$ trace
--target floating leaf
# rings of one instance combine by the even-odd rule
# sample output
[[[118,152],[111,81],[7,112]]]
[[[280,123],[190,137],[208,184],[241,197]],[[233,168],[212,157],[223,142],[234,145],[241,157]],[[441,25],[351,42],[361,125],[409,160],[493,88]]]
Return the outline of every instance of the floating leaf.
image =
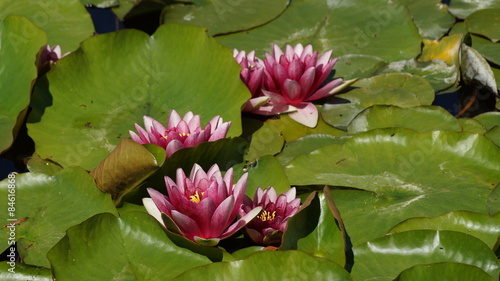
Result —
[[[93,37],[83,42],[81,49],[58,62],[56,68],[49,72],[48,77],[54,105],[47,107],[40,122],[28,124],[29,135],[37,142],[37,153],[44,157],[49,157],[64,165],[80,165],[86,169],[92,169],[112,151],[122,138],[129,136],[128,130],[134,130],[134,123],[142,123],[143,116],[148,115],[165,124],[170,110],[175,109],[182,115],[188,111],[199,114],[203,125],[217,115],[232,123],[228,136],[235,136],[241,134],[241,107],[250,95],[247,88],[241,81],[239,75],[241,68],[233,59],[231,52],[207,36],[204,29],[189,26],[173,25],[162,25],[152,37],[138,30],[125,30]],[[179,38],[171,41],[172,37]]]
[[[497,87],[495,79],[492,71],[489,65],[479,52],[472,48],[462,43],[461,52],[461,56],[460,63],[463,82],[467,84],[473,84],[480,88],[484,87],[488,89],[491,93],[497,93]]]
[[[471,35],[472,43],[473,48],[479,52],[485,59],[493,63],[498,67],[500,64],[500,42],[495,43],[488,39],[480,36],[475,35]]]
[[[296,157],[302,154],[307,154],[314,150],[327,145],[336,143],[341,144],[345,142],[348,138],[346,137],[336,138],[332,136],[323,134],[316,134],[312,135],[305,136],[295,141],[287,143],[284,148],[282,152],[276,157],[280,163],[284,166]]]
[[[294,141],[300,138],[308,135],[317,134],[324,134],[339,137],[347,135],[345,132],[339,129],[333,127],[329,125],[321,118],[319,119],[316,127],[312,128],[308,127],[297,122],[292,119],[287,115],[280,115],[278,119],[269,119],[265,122],[271,124],[279,130],[281,134],[284,138],[286,142]]]
[[[347,54],[339,57],[335,65],[335,77],[340,77],[347,80],[358,78],[368,78],[374,75],[377,69],[385,65],[386,63],[384,60],[378,57],[374,56],[359,54]]]
[[[120,5],[120,0],[80,0],[81,3],[87,6],[90,5],[94,6],[98,8],[107,8],[114,7]]]
[[[500,12],[500,8],[498,9],[483,9],[475,12],[468,16],[465,20],[466,27],[469,32],[481,35],[489,38],[494,42],[498,42],[500,39],[500,20],[499,16]]]
[[[423,39],[424,46],[423,47],[422,54],[419,56],[418,61],[425,62],[429,62],[435,60],[441,60],[445,62],[450,66],[454,65],[458,65],[459,61],[459,54],[460,48],[463,38],[463,34],[455,34],[443,37],[439,40],[433,40]]]
[[[151,215],[140,212],[130,212],[121,215],[120,219],[110,214],[103,214],[97,215],[80,224],[68,229],[67,234],[47,255],[50,261],[55,278],[63,280],[112,280],[118,278],[125,280],[165,280],[173,277],[188,269],[210,263],[207,258],[175,245],[165,234],[162,228]],[[100,265],[106,265],[104,271]]]
[[[208,280],[239,280],[243,277],[249,281],[276,280],[334,280],[343,281],[352,280],[347,272],[340,266],[334,262],[323,258],[314,257],[299,251],[262,251],[251,255],[245,259],[222,263],[214,263],[189,270],[172,279],[172,281],[191,280],[199,279],[200,276]]]
[[[254,119],[244,119],[245,123],[245,127],[243,132],[242,137],[248,140],[250,144],[247,152],[244,158],[245,160],[250,161],[263,156],[276,154],[280,152],[284,144],[284,139],[279,130],[274,126],[268,123],[259,121]]]
[[[295,219],[293,216],[289,221],[289,226],[284,237],[284,242],[279,250],[296,249],[312,255],[329,259],[336,262],[340,265],[344,266],[346,262],[345,249],[345,243],[342,222],[337,219],[338,211],[335,206],[328,189],[325,189],[323,193],[319,193],[317,199],[319,201],[312,204],[307,208],[313,208],[316,210],[309,210]],[[307,224],[306,228],[303,224]],[[296,234],[300,234],[297,238]]]
[[[426,229],[433,230],[447,230],[461,232],[475,237],[481,240],[492,249],[495,245],[500,234],[500,216],[494,217],[485,214],[475,213],[467,211],[454,211],[431,218],[424,218],[422,217],[409,219],[397,225],[390,230],[389,233],[397,233],[412,230]]]
[[[359,80],[352,86],[361,87],[342,94],[339,94],[330,99],[323,107],[321,113],[324,120],[331,125],[336,127],[345,128],[356,115],[366,108],[378,104],[396,105],[402,107],[408,107],[431,104],[434,98],[434,91],[429,83],[423,78],[403,73],[391,73],[389,74],[384,74],[370,78]]]
[[[27,164],[27,167],[30,172],[38,173],[42,173],[51,176],[53,176],[63,169],[63,168],[56,163],[50,161],[45,159],[42,159],[39,155],[35,153],[29,160]]]
[[[421,62],[414,59],[392,62],[378,69],[376,74],[381,74],[398,72],[402,72],[420,76],[426,79],[432,86],[436,92],[446,89],[458,82],[459,75],[457,66],[453,65],[449,66],[443,60],[434,60],[426,62]]]
[[[51,281],[53,280],[51,272],[48,268],[32,266],[21,263],[2,261],[4,262],[0,262],[0,280],[21,281],[28,280],[47,281]]]
[[[499,211],[500,213],[500,184],[498,184],[493,190],[489,196],[487,200],[487,205],[489,212],[490,215],[497,214],[497,216]]]
[[[166,152],[162,148],[161,159],[156,159],[154,155],[148,151],[146,147],[130,139],[123,139],[116,148],[90,173],[94,178],[97,186],[104,192],[110,193],[117,206],[123,196],[135,188],[158,170],[166,157]]]
[[[407,108],[403,108],[395,106],[375,105],[365,110],[355,117],[348,127],[347,132],[351,135],[370,130],[379,128],[400,127],[408,128],[420,132],[424,132],[434,130],[446,130],[458,132],[462,131],[462,128],[457,120],[444,109],[437,106],[422,106]]]
[[[475,120],[481,123],[485,128],[489,130],[496,126],[500,126],[500,112],[488,112],[480,114],[474,117],[474,121]]]
[[[15,191],[15,209],[14,216],[8,216],[7,212],[3,213],[1,218],[3,221],[15,223],[16,239],[19,253],[25,263],[35,265],[49,267],[50,265],[45,255],[65,234],[66,229],[83,221],[96,214],[104,212],[117,213],[109,195],[102,192],[95,186],[93,178],[85,171],[78,167],[70,167],[59,172],[52,176],[36,173],[17,174],[14,179]],[[7,179],[0,183],[0,194],[6,199],[12,192]],[[7,237],[9,229],[1,228],[3,235]],[[6,249],[7,239],[2,242],[2,249]]]
[[[350,187],[366,190],[333,190],[332,194],[343,218],[348,233],[354,245],[385,234],[393,226],[405,219],[417,216],[430,217],[454,210],[468,210],[487,214],[485,203],[494,186],[500,181],[500,148],[483,136],[464,132],[434,131],[422,133],[402,128],[374,129],[373,130],[355,135],[343,144],[328,145],[296,158],[285,167],[291,185],[325,185]]]
[[[46,0],[42,1],[34,0],[19,0],[15,1],[0,1],[0,19],[4,19],[9,15],[17,15],[26,17],[37,26],[43,30],[47,35],[49,45],[60,45],[63,53],[77,49],[81,41],[93,35],[94,31],[93,21],[82,4],[79,0],[68,0],[63,2],[59,0]],[[18,33],[25,39],[33,37],[38,37],[38,30],[27,29]],[[31,48],[39,48],[42,46],[35,43]],[[30,55],[29,59],[34,59]]]
[[[298,43],[307,44],[312,44],[317,51],[324,52],[332,49],[334,56],[350,54],[360,54],[376,56],[388,61],[407,59],[417,56],[420,52],[421,39],[415,26],[406,8],[397,2],[390,2],[374,0],[330,1],[331,0],[312,1],[301,0],[293,1],[279,17],[266,25],[246,31],[217,37],[220,42],[227,46],[241,50],[255,50],[260,55],[269,50],[272,42],[283,48],[287,44],[294,45]]]
[[[479,10],[485,9],[496,8],[500,8],[500,3],[496,0],[483,0],[479,1],[463,0],[454,0],[450,2],[448,10],[451,14],[461,19],[465,19],[471,14]]]
[[[459,263],[444,262],[440,263],[417,265],[403,271],[394,281],[417,281],[440,280],[445,280],[468,281],[472,280],[477,281],[493,281],[497,280],[493,278],[484,271],[475,266]]]
[[[497,278],[500,271],[498,260],[495,255],[483,242],[476,238],[459,232],[447,231],[419,230],[415,230],[395,234],[379,238],[354,247],[354,253],[356,260],[352,270],[352,276],[354,280],[385,280],[390,281],[397,277],[400,272],[415,265],[445,262],[463,263],[479,267],[493,277]]]
[[[448,13],[447,5],[443,4],[441,0],[426,0],[422,1],[400,0],[401,3],[407,6],[414,22],[417,27],[422,38],[439,39],[446,33],[455,22],[455,18]]]
[[[245,192],[246,195],[253,199],[256,191],[258,187],[264,189],[272,185],[278,195],[284,193],[290,189],[290,185],[284,169],[276,159],[274,156],[265,156],[254,161],[254,162],[245,164],[243,163],[234,167],[235,172],[234,175],[235,179],[239,178],[243,173],[248,172],[248,180]]]
[[[486,130],[482,124],[478,121],[474,119],[470,118],[461,118],[457,120],[459,121],[459,122],[462,127],[462,129],[464,132],[468,132],[481,134],[483,135],[486,131]]]
[[[46,44],[46,35],[25,18],[17,16],[11,16],[0,22],[0,59],[1,63],[0,74],[0,86],[1,90],[0,95],[0,129],[2,132],[2,137],[0,140],[0,153],[10,147],[25,116],[27,107],[29,103],[31,89],[33,82],[37,76],[37,69],[35,64],[36,56],[42,45]],[[3,1],[0,7],[8,1]],[[0,8],[0,13],[4,11]]]
[[[162,11],[162,23],[172,23],[185,24],[206,27],[209,35],[234,32],[251,29],[251,28],[262,25],[276,18],[285,10],[289,3],[289,0],[279,0],[270,2],[266,0],[243,1],[225,0],[216,0],[212,1],[204,0],[197,0],[188,5],[182,3],[166,6]]]

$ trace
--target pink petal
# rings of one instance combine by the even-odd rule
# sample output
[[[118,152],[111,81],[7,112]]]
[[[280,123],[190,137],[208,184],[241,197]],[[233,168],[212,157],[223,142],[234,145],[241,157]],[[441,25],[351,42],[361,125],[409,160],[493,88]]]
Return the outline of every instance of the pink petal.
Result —
[[[210,223],[211,225],[211,234],[210,232],[211,237],[219,237],[220,235],[226,228],[230,222],[229,217],[234,208],[235,199],[234,196],[229,196],[218,206],[214,212]]]
[[[295,199],[296,197],[296,188],[294,187],[290,188],[285,194],[285,195],[287,198],[287,202],[289,202]]]
[[[144,144],[145,142],[134,132],[130,130],[129,129],[129,133],[132,139],[133,140],[138,143],[140,144]]]
[[[234,174],[233,168],[229,168],[226,172],[224,176],[223,181],[227,189],[227,193],[230,194],[234,194],[233,182]]]
[[[297,81],[289,79],[286,79],[283,84],[284,94],[289,100],[294,102],[298,102],[302,101],[301,96],[301,87],[299,83]]]
[[[326,52],[319,58],[318,58],[316,66],[323,65],[327,65],[330,59],[332,52],[331,50]]]
[[[155,218],[158,221],[165,227],[165,225],[162,218],[161,217],[161,213],[151,198],[142,198],[143,204],[149,214]]]
[[[248,100],[243,109],[244,112],[250,112],[255,109],[265,104],[270,98],[266,96],[262,96],[260,97],[253,98],[249,100]]]
[[[173,209],[172,214],[172,219],[176,225],[186,238],[193,240],[195,235],[199,237],[201,233],[199,228],[197,224],[194,220],[183,214]]]
[[[216,208],[216,204],[214,202],[211,198],[205,198],[198,203],[195,203],[195,208],[190,209],[188,213],[184,213],[195,221],[200,229],[201,233],[203,233],[203,237],[209,237],[211,231],[211,227],[210,222]]]
[[[225,138],[229,129],[231,122],[229,121],[230,122],[226,122],[219,126],[217,128],[212,134],[208,140],[209,141],[214,141]]]
[[[312,48],[312,44],[311,46],[310,44],[306,46],[301,53],[300,58],[303,62],[304,60],[304,58],[309,55],[310,56],[312,56],[313,53]]]
[[[173,182],[173,180],[166,176],[165,175],[165,180],[167,187],[169,186],[173,186],[177,185],[178,188],[182,194],[185,194],[187,189],[186,182],[186,176],[184,172],[181,168],[178,168],[176,171],[176,178],[177,184]],[[168,183],[167,181],[168,178]]]
[[[276,84],[280,85],[288,78],[288,74],[284,67],[280,64],[275,64],[273,67],[272,71],[273,75],[273,79]]]
[[[245,230],[247,234],[253,242],[259,244],[263,244],[263,238],[264,238],[262,234],[258,231],[254,229],[247,227]]]
[[[189,130],[192,134],[192,132],[196,132],[201,130],[200,116],[198,115],[194,115],[189,121],[185,121],[188,123]]]
[[[166,148],[166,150],[167,158],[168,158],[175,152],[184,147],[183,143],[177,140],[173,140],[169,142]]]
[[[300,58],[304,49],[303,45],[299,43],[294,47],[294,53],[298,55]]]
[[[145,127],[145,130],[149,133],[151,133],[153,128],[153,122],[155,121],[157,121],[152,118],[148,116],[144,116],[143,119]]]
[[[301,96],[305,97],[310,93],[311,89],[312,86],[315,80],[315,69],[314,67],[310,67],[304,72],[300,78],[301,92]]]
[[[276,61],[278,62],[283,54],[282,50],[276,45],[274,44],[272,44],[272,53]]]
[[[253,209],[244,216],[242,217],[233,224],[223,232],[220,236],[221,239],[224,239],[230,236],[239,230],[247,224],[252,220],[262,211],[262,206],[261,208],[260,206]]]
[[[170,129],[177,127],[177,124],[182,120],[180,116],[175,110],[171,110],[168,119],[167,128]]]
[[[265,105],[258,108],[252,111],[252,113],[263,115],[276,115],[282,113],[292,112],[296,110],[296,107],[289,105],[275,105],[269,104],[271,105]]]
[[[307,102],[308,103],[304,102],[298,105],[297,106],[297,111],[289,113],[289,116],[294,120],[308,127],[313,128],[317,125],[318,119],[318,111],[314,104]]]
[[[154,189],[150,188],[147,188],[147,191],[153,201],[157,207],[159,211],[168,214],[170,214],[170,211],[165,202],[166,200],[164,195],[158,191]]]
[[[286,99],[281,95],[277,93],[271,92],[263,89],[262,91],[264,95],[270,98],[269,102],[273,104],[274,105],[283,105],[288,104],[288,100]]]
[[[304,71],[304,70],[303,66],[299,60],[293,60],[290,64],[289,68],[288,69],[288,75],[292,80],[299,81]]]
[[[332,90],[342,84],[342,79],[339,78],[332,81],[327,84],[320,89],[316,91],[313,95],[309,96],[305,101],[311,101],[316,100],[332,95]]]

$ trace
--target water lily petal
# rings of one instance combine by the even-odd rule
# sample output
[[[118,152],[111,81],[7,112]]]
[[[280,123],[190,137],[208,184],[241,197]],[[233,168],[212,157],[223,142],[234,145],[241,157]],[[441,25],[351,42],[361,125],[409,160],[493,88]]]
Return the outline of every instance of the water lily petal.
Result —
[[[170,129],[175,128],[180,121],[182,120],[179,114],[175,110],[171,110],[169,114],[167,125],[167,128]]]
[[[297,107],[297,111],[289,113],[289,116],[294,120],[308,127],[312,128],[316,127],[318,120],[318,111],[314,104],[304,102],[296,106]]]
[[[258,206],[260,207],[256,207],[249,212],[234,223],[225,231],[220,235],[220,239],[224,239],[230,236],[242,228],[252,220],[262,211],[262,207]]]
[[[230,222],[229,220],[229,216],[233,210],[234,206],[235,198],[231,195],[224,200],[216,209],[213,214],[212,218],[210,222],[211,226],[211,233],[212,237],[219,237],[221,233],[225,230]]]
[[[166,148],[167,159],[168,158],[173,154],[173,153],[182,148],[184,148],[184,146],[182,142],[178,140],[173,140],[169,142]]]
[[[301,87],[298,81],[287,79],[283,82],[282,88],[284,91],[284,96],[288,98],[289,102],[300,102],[301,100]]]
[[[266,96],[263,96],[259,97],[253,98],[247,101],[242,110],[242,111],[246,112],[250,112],[265,104],[266,102],[270,100],[270,98]]]
[[[342,80],[341,77],[330,82],[317,91],[312,95],[306,99],[304,100],[307,101],[311,101],[316,100],[332,95],[332,90],[342,84]]]
[[[269,104],[260,107],[252,111],[254,113],[262,115],[274,115],[282,113],[292,112],[296,110],[296,107],[289,105],[275,105]]]
[[[287,99],[286,99],[281,95],[277,93],[271,92],[263,89],[262,91],[264,95],[270,98],[269,103],[271,103],[274,105],[287,105],[288,103]]]
[[[230,125],[231,125],[231,121],[227,121],[229,122],[226,122],[217,127],[209,138],[208,141],[214,141],[225,138],[229,129]]]
[[[186,238],[192,240],[194,239],[194,235],[198,235],[200,234],[200,230],[196,222],[192,219],[176,210],[172,210],[172,214],[171,218],[175,224]]]
[[[143,204],[149,214],[151,215],[159,222],[164,226],[166,226],[165,225],[161,216],[161,212],[159,210],[156,205],[151,198],[143,198]]]

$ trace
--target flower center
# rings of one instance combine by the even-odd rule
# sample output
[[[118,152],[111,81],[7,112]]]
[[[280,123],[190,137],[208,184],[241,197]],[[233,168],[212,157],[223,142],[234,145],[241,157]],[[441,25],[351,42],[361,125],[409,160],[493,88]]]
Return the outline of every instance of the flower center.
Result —
[[[275,219],[276,211],[271,212],[264,210],[257,216],[261,221],[265,222],[266,221],[273,221]]]
[[[200,203],[201,200],[200,195],[197,190],[194,195],[189,196],[189,198],[192,202],[199,203]],[[204,192],[201,192],[201,196],[203,196]]]

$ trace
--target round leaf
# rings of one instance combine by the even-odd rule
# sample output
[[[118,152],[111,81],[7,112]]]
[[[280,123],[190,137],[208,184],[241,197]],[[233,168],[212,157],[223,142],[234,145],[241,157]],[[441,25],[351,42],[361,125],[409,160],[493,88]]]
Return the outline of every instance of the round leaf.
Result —
[[[487,60],[492,63],[498,66],[499,64],[500,66],[500,42],[495,43],[488,39],[480,36],[475,35],[471,35],[472,42],[472,46]]]
[[[37,76],[37,71],[35,63],[36,55],[40,49],[46,42],[46,37],[44,33],[24,17],[14,16],[10,16],[0,22],[0,59],[1,63],[0,74],[0,101],[0,130],[2,134],[0,141],[0,152],[6,150],[12,143],[19,127],[23,120],[25,115],[25,110],[29,103],[31,89],[34,80]],[[5,1],[1,3],[6,3],[9,1]]]
[[[468,31],[472,33],[478,34],[489,38],[494,42],[498,42],[500,39],[500,19],[498,16],[500,13],[500,8],[498,9],[485,9],[477,11],[468,16],[465,21],[466,26]]]
[[[0,264],[0,280],[21,281],[29,280],[46,281],[53,281],[50,269],[41,267],[37,267],[28,265],[21,263],[2,261]]]
[[[468,281],[472,280],[477,281],[494,281],[498,279],[493,278],[481,269],[475,266],[458,263],[444,262],[442,263],[438,263],[421,265],[417,265],[403,271],[394,281],[417,281],[440,280]]]
[[[496,8],[500,8],[500,2],[496,0],[483,0],[479,1],[463,0],[454,0],[450,2],[448,10],[451,14],[461,19],[465,19],[471,14],[479,10],[483,9]]]
[[[397,277],[399,273],[405,269],[419,264],[423,264],[443,262],[449,262],[462,263],[477,266],[486,272],[491,276],[497,278],[500,271],[498,260],[495,255],[483,242],[476,238],[459,232],[445,231],[421,230],[414,230],[395,234],[379,238],[360,245],[353,248],[354,254],[356,261],[352,270],[352,276],[354,280],[385,280],[390,281]]]
[[[15,1],[0,1],[0,19],[3,19],[9,15],[19,15],[27,18],[46,33],[49,45],[60,45],[63,53],[77,49],[81,41],[93,35],[94,29],[92,20],[85,8],[79,0],[68,0],[64,1],[56,0],[47,0],[43,1],[33,0],[19,0]],[[35,45],[31,47],[41,48],[41,45]]]
[[[408,107],[422,105],[430,105],[434,99],[434,91],[431,86],[425,79],[420,77],[402,73],[389,73],[357,81],[353,86],[360,87],[343,94],[339,94],[330,99],[323,107],[321,113],[324,120],[329,124],[336,127],[346,127],[354,117],[364,109],[376,104],[396,105],[402,107]]]
[[[128,212],[117,218],[110,214],[102,214],[94,216],[83,223],[68,229],[67,234],[47,255],[52,267],[54,275],[58,280],[111,280],[115,279],[126,280],[168,280],[190,268],[210,263],[206,257],[194,253],[186,249],[177,246],[167,237],[162,228],[154,218],[148,214],[140,212]],[[101,265],[105,265],[105,269]]]
[[[493,142],[499,146],[500,146],[500,126],[495,126],[484,134],[484,136],[493,141]]]
[[[85,220],[93,215],[104,212],[117,213],[109,195],[102,192],[96,187],[93,178],[85,171],[78,167],[70,167],[59,172],[52,176],[36,173],[17,174],[14,179],[15,191],[15,209],[14,216],[8,216],[8,212],[3,212],[0,218],[4,221],[9,221],[16,224],[15,230],[18,249],[23,261],[28,264],[49,267],[50,265],[45,255],[65,234],[66,229]],[[0,195],[4,198],[8,198],[7,194],[11,194],[8,179],[0,182]],[[2,234],[7,238],[9,229],[2,227]],[[6,249],[7,239],[3,240],[2,249]]]
[[[481,134],[483,135],[486,131],[486,130],[482,124],[478,121],[474,119],[470,118],[461,118],[457,120],[459,121],[459,122],[462,127],[462,129],[464,132],[468,132]]]
[[[171,109],[175,109],[183,116],[188,110],[200,115],[203,126],[216,115],[220,115],[224,120],[233,122],[227,135],[234,136],[241,134],[240,108],[249,96],[248,90],[239,77],[240,68],[233,58],[231,52],[207,36],[203,28],[177,25],[162,25],[152,37],[138,30],[128,30],[97,36],[84,41],[80,50],[59,61],[55,69],[48,74],[50,88],[53,98],[53,105],[47,108],[40,122],[28,124],[29,133],[37,145],[37,153],[44,157],[50,156],[56,161],[64,165],[80,165],[87,169],[92,169],[109,154],[123,137],[129,137],[128,130],[134,130],[134,123],[142,124],[143,115],[148,115],[165,124]]]
[[[355,117],[348,127],[347,132],[351,135],[378,128],[401,127],[408,128],[420,132],[424,132],[434,130],[444,130],[460,132],[462,128],[457,120],[444,109],[437,106],[421,106],[409,108],[402,108],[395,106],[375,105],[365,110]]]
[[[217,0],[213,1],[203,0],[198,0],[188,6],[182,3],[165,6],[162,12],[162,23],[172,23],[185,24],[206,27],[209,35],[234,32],[248,29],[265,24],[277,17],[284,11],[289,3],[289,0],[279,0],[270,2],[266,0],[243,1],[241,0]]]
[[[376,56],[388,61],[407,59],[419,54],[421,41],[418,31],[405,7],[397,2],[390,2],[374,0],[332,1],[328,0],[314,1],[298,0],[291,3],[285,11],[278,18],[267,24],[251,30],[218,37],[219,41],[225,45],[242,50],[255,50],[259,55],[271,49],[271,42],[283,47],[287,44],[311,44],[322,53],[332,49],[335,56],[349,54],[360,54]]]
[[[339,57],[335,65],[335,77],[340,77],[347,80],[358,78],[367,78],[371,77],[375,73],[377,69],[385,65],[386,63],[383,59],[379,58],[379,57],[361,54],[347,54]]]
[[[344,143],[347,139],[347,137],[343,138],[336,138],[332,136],[324,134],[315,134],[311,135],[305,136],[295,141],[287,143],[284,148],[282,152],[275,157],[283,167],[296,157],[302,154],[307,154],[314,150],[327,145],[336,143],[340,144]]]
[[[282,148],[284,143],[284,139],[279,130],[274,126],[268,123],[263,123],[257,120],[253,119],[244,119],[245,125],[242,137],[246,139],[250,142],[250,145],[247,152],[245,156],[245,160],[250,161],[266,155],[272,155],[276,154],[280,152]]]
[[[500,112],[488,112],[481,114],[474,117],[474,120],[479,121],[485,128],[489,130],[496,126],[500,126]]]
[[[289,163],[285,169],[292,185],[324,185],[352,187],[369,191],[349,190],[333,190],[333,197],[341,213],[348,232],[354,245],[385,234],[389,228],[406,219],[417,216],[429,217],[456,210],[468,210],[487,214],[485,203],[494,186],[500,181],[500,148],[481,135],[461,132],[437,131],[421,133],[401,128],[378,129],[355,135],[342,145],[336,144],[328,145],[296,158]]]
[[[263,251],[251,255],[245,259],[222,263],[214,263],[189,270],[175,278],[171,281],[179,281],[184,280],[189,281],[199,279],[201,275],[206,280],[241,280],[244,276],[244,279],[249,281],[278,280],[336,280],[341,281],[348,280],[352,280],[346,270],[330,260],[311,256],[302,252],[296,251]]]
[[[317,134],[324,134],[339,137],[347,135],[345,132],[339,129],[333,127],[326,123],[320,118],[316,127],[312,128],[308,127],[297,122],[292,119],[287,115],[280,115],[278,119],[269,119],[265,122],[271,124],[279,130],[281,134],[284,138],[286,142],[294,141],[300,138],[308,135]]]
[[[470,235],[482,240],[486,244],[493,249],[497,240],[500,235],[500,217],[495,218],[485,214],[482,214],[465,211],[455,211],[431,218],[413,218],[405,221],[397,225],[390,230],[389,233],[396,233],[411,230],[425,229],[436,230],[448,230],[460,232]]]
[[[407,6],[414,22],[418,29],[420,34],[424,38],[439,39],[448,31],[455,22],[455,18],[451,15],[448,12],[447,6],[440,0],[426,0],[422,1],[400,0],[400,2]]]
[[[495,214],[495,213],[499,214],[500,210],[500,184],[498,184],[491,193],[488,198],[487,205],[489,212],[489,214]]]

